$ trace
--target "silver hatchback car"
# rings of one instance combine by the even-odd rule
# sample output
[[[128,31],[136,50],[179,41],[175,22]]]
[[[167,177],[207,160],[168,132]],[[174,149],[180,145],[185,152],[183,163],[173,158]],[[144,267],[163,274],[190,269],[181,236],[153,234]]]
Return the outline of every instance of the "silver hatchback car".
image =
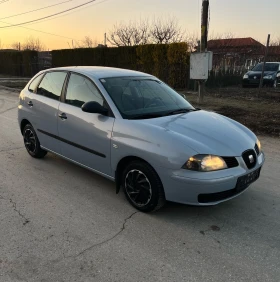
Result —
[[[157,78],[147,74],[128,70],[99,67],[66,67],[43,71],[36,75],[21,92],[18,110],[18,119],[27,152],[34,158],[43,158],[49,151],[115,181],[117,194],[122,187],[129,202],[136,208],[145,212],[153,211],[163,206],[166,200],[190,205],[214,205],[233,198],[245,191],[248,186],[259,178],[261,169],[265,159],[258,139],[250,130],[237,122],[215,113],[196,109],[180,95]]]

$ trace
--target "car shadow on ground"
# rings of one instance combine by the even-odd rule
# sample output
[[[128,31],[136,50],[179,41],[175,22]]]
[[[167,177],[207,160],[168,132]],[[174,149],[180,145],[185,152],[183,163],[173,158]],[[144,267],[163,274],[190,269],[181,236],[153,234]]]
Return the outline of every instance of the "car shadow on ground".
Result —
[[[213,206],[193,206],[169,202],[162,208],[158,211],[146,214],[142,214],[147,220],[168,223],[178,226],[182,226],[186,225],[195,227],[203,233],[208,228],[215,231],[220,231],[225,224],[235,226],[245,226],[249,224],[256,223],[261,219],[263,219],[273,210],[273,203],[267,202],[263,208],[263,196],[259,188],[254,184],[243,193],[237,197],[226,202]],[[67,189],[77,197],[83,197],[86,195],[94,202],[97,196],[104,199],[105,207],[108,199],[111,204],[108,203],[108,209],[112,209],[111,203],[116,206],[112,208],[117,212],[120,207],[122,214],[126,208],[128,212],[135,211],[130,205],[126,199],[122,190],[116,196],[115,183],[97,174],[53,154],[48,154],[48,156],[43,160],[48,167],[52,167],[54,163],[58,164],[57,168],[61,174],[66,172],[65,177],[70,174],[76,178],[81,179],[81,185],[77,186],[68,184]],[[67,179],[64,185],[67,185]],[[272,201],[269,197],[267,200]]]

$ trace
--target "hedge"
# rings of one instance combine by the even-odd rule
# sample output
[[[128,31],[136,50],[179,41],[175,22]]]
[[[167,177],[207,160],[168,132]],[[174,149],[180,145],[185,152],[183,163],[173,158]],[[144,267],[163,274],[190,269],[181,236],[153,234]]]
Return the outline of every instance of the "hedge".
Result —
[[[38,53],[35,51],[1,51],[0,54],[0,74],[10,75],[17,76],[22,76],[29,77],[33,76],[37,71],[38,73]]]
[[[53,67],[57,67],[74,65],[87,66],[102,66],[122,68],[141,71],[154,75],[174,87],[179,88],[186,88],[188,79],[189,59],[188,47],[186,43],[173,43],[175,44],[144,45],[129,47],[97,48],[86,48],[74,49],[56,50],[52,51],[52,61]]]

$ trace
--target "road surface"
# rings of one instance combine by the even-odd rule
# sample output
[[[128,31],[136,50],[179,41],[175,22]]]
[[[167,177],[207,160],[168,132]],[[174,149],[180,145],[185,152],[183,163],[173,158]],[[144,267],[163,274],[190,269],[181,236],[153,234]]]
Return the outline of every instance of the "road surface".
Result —
[[[239,281],[280,281],[280,139],[260,137],[266,156],[266,162],[261,174],[261,178],[242,195],[234,200],[212,207],[194,207],[170,203],[157,213],[145,214],[138,212],[129,205],[123,194],[116,195],[113,183],[95,174],[51,154],[42,160],[32,159],[25,150],[17,122],[17,108],[18,94],[2,89],[0,93],[0,282],[38,281],[45,282],[137,281]]]

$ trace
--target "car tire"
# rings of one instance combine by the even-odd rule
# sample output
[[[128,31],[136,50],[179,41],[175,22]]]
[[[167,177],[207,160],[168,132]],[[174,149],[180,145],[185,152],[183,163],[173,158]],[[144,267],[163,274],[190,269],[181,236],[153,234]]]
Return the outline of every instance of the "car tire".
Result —
[[[135,160],[128,164],[124,170],[122,174],[121,181],[121,185],[124,191],[126,197],[129,202],[133,206],[137,209],[143,212],[150,212],[155,211],[161,208],[165,203],[165,199],[164,190],[160,179],[158,175],[152,167],[148,164],[142,161]]]
[[[37,158],[43,158],[48,153],[40,147],[40,143],[39,141],[36,133],[34,129],[31,125],[32,124],[28,124],[24,127],[23,132],[23,136],[25,147],[27,151],[32,157]]]

